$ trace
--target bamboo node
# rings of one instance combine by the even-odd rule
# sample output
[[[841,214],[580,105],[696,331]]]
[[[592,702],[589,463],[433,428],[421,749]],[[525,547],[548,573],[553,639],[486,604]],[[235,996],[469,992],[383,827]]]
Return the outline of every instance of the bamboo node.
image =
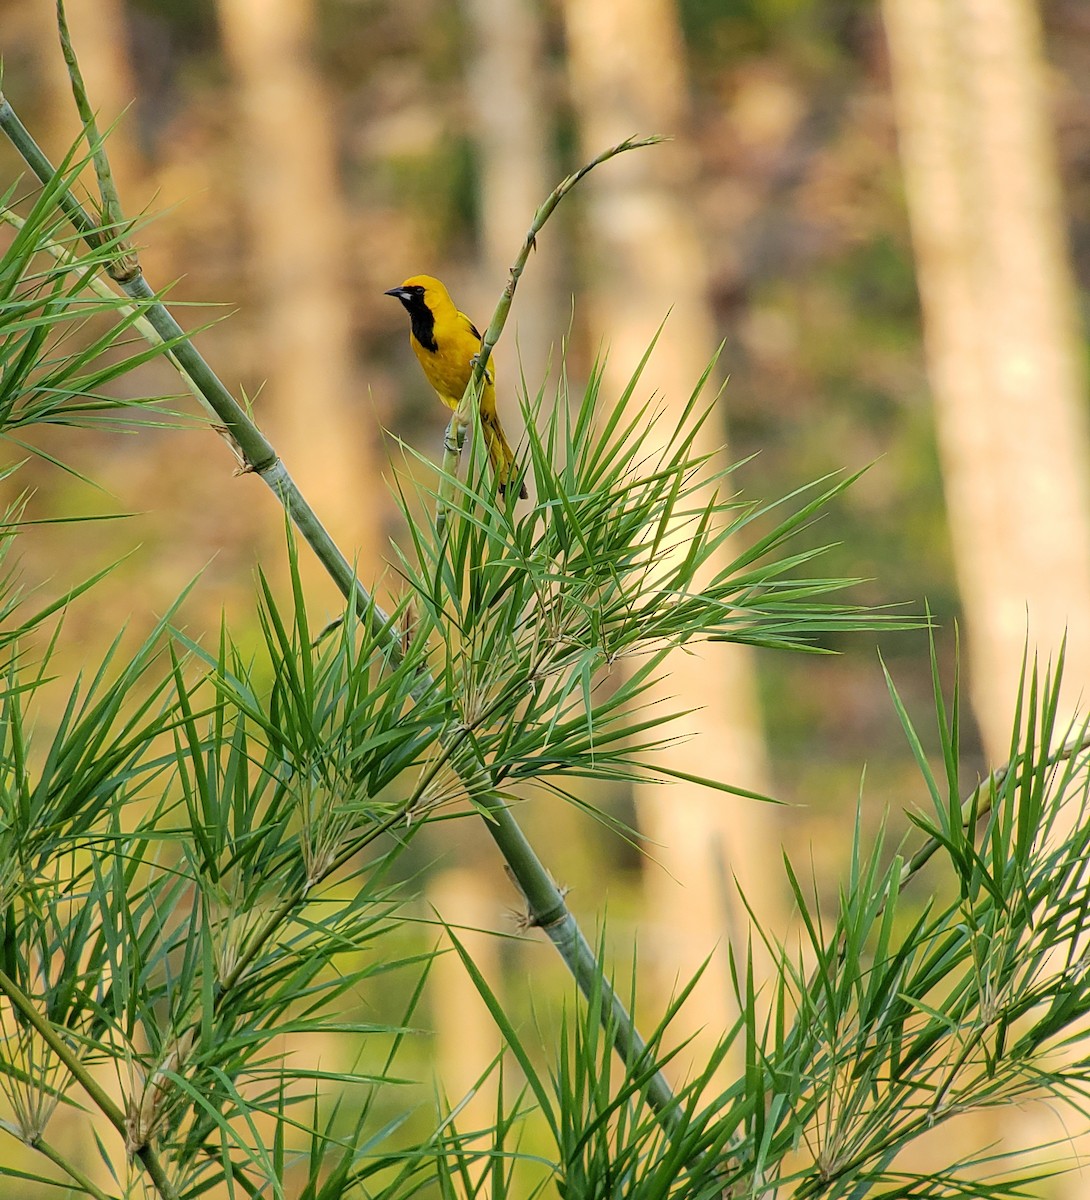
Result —
[[[106,270],[111,279],[121,286],[131,284],[142,272],[137,251],[128,241],[118,242],[117,252],[107,265]]]

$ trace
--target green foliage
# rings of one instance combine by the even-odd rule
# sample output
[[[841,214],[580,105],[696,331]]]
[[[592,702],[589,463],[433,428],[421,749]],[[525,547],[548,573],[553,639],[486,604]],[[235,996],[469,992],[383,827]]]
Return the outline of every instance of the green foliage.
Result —
[[[0,258],[0,308],[4,312],[0,345],[0,421],[5,439],[22,446],[21,436],[34,425],[85,426],[129,420],[147,422],[143,399],[119,399],[113,385],[144,363],[163,354],[162,347],[148,346],[133,334],[144,307],[94,286],[101,271],[117,252],[118,240],[111,228],[101,227],[97,245],[84,249],[71,235],[60,203],[85,165],[72,151],[51,181],[39,191],[24,218],[15,216],[12,207],[19,186],[13,184],[0,199],[0,207],[14,231]]]
[[[667,1132],[644,1103],[649,1075],[678,1053],[667,1049],[668,1029],[694,979],[649,1037],[646,1062],[622,1072],[612,1064],[608,1012],[602,1030],[601,993],[563,1026],[550,1073],[535,1066],[541,1054],[514,1028],[464,951],[460,951],[528,1080],[553,1136],[556,1191],[567,1199],[794,1195],[799,1197],[1020,1196],[1050,1173],[1048,1163],[1029,1173],[1010,1171],[1015,1150],[975,1158],[951,1139],[947,1165],[921,1172],[902,1154],[919,1137],[973,1112],[1038,1099],[1083,1106],[1087,1088],[1085,1021],[1090,1009],[1090,977],[1086,969],[1086,912],[1090,897],[1089,747],[1085,728],[1058,728],[1061,667],[1045,680],[1032,669],[1020,694],[1018,737],[1010,769],[995,773],[963,803],[958,787],[958,712],[946,712],[935,678],[945,783],[939,786],[921,750],[920,766],[931,809],[915,818],[930,839],[910,862],[878,841],[866,846],[858,821],[848,873],[834,914],[824,914],[787,863],[803,933],[800,947],[780,943],[774,930],[759,930],[775,959],[774,984],[765,992],[755,982],[752,958],[731,963],[740,1018],[674,1100],[676,1120]],[[919,870],[934,854],[936,878],[922,900],[913,894]],[[920,740],[894,692],[910,743],[918,749]],[[724,1065],[736,1081],[719,1091]]]
[[[698,385],[674,434],[659,447],[653,403],[634,401],[647,355],[622,393],[609,402],[600,395],[600,374],[592,375],[572,414],[562,392],[546,414],[541,395],[526,414],[537,500],[532,510],[489,494],[480,447],[474,447],[468,482],[440,475],[455,495],[455,518],[443,532],[426,513],[442,489],[427,493],[423,505],[402,500],[413,544],[399,553],[400,573],[413,598],[413,644],[427,646],[434,684],[445,692],[450,736],[443,740],[449,760],[471,772],[475,761],[487,763],[494,784],[576,777],[606,780],[663,776],[653,752],[670,740],[672,713],[643,703],[669,651],[707,638],[775,648],[812,649],[830,631],[902,627],[918,623],[829,600],[854,581],[802,573],[825,548],[782,552],[852,480],[803,490],[771,506],[741,500],[733,492],[732,467],[713,477],[693,448],[697,432],[715,407]],[[711,568],[728,542],[734,555],[727,566]],[[624,659],[639,661],[624,672],[614,669]],[[769,522],[783,506],[789,510],[769,529]]]
[[[940,786],[931,772],[914,729],[893,693],[924,775],[932,812],[917,816],[955,887],[953,899],[912,900],[909,885],[915,874],[898,854],[886,864],[881,843],[865,848],[857,829],[850,870],[835,920],[827,929],[792,872],[792,884],[806,929],[804,959],[817,965],[805,971],[785,953],[779,957],[776,1001],[751,1066],[764,1101],[753,1095],[752,1137],[773,1149],[804,1144],[813,1161],[790,1177],[796,1195],[858,1195],[861,1180],[874,1195],[924,1194],[893,1166],[895,1157],[912,1139],[962,1113],[1036,1096],[1077,1101],[1085,1085],[1085,1060],[1071,1043],[1090,1003],[1090,988],[1083,965],[1083,914],[1090,895],[1086,856],[1087,754],[1084,729],[1057,728],[1061,669],[1042,681],[1034,669],[1021,693],[1012,767],[985,782],[964,807],[958,784],[959,745],[957,704],[947,715],[934,673],[946,781]],[[948,1172],[928,1181],[934,1195],[959,1194],[957,1155]]]

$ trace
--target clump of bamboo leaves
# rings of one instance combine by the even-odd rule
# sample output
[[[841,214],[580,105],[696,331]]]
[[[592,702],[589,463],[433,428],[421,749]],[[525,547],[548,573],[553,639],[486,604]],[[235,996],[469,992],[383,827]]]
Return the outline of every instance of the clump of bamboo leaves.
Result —
[[[715,402],[696,387],[683,420],[663,447],[653,444],[654,404],[639,397],[646,357],[620,396],[605,395],[597,372],[578,396],[538,394],[526,411],[536,503],[521,509],[491,496],[475,443],[465,479],[447,462],[427,503],[402,495],[410,537],[396,552],[404,599],[392,614],[378,610],[274,454],[139,273],[119,211],[98,222],[75,204],[71,186],[84,163],[75,151],[54,171],[4,101],[0,121],[42,181],[35,195],[2,199],[13,222],[0,265],[0,433],[24,457],[36,426],[168,422],[156,399],[119,402],[109,389],[150,358],[166,357],[210,406],[346,593],[345,615],[331,630],[313,628],[290,534],[288,595],[258,577],[259,650],[226,626],[213,647],[174,628],[178,601],[133,652],[120,636],[78,680],[55,679],[63,608],[94,586],[109,565],[37,608],[20,592],[10,548],[33,533],[17,501],[0,525],[0,642],[5,680],[0,695],[0,1089],[7,1101],[0,1128],[34,1154],[0,1168],[11,1179],[104,1200],[146,1183],[158,1196],[450,1196],[679,1197],[1015,1195],[1029,1183],[953,1153],[948,1170],[914,1174],[900,1154],[916,1137],[962,1113],[1034,1096],[1080,1100],[1088,1075],[1077,1032],[1090,1007],[1085,959],[1086,755],[1081,730],[1058,727],[1058,681],[1028,673],[1008,767],[972,791],[959,780],[957,701],[948,715],[934,673],[944,776],[937,779],[896,696],[924,780],[923,843],[892,854],[858,834],[837,914],[825,919],[788,867],[808,945],[790,952],[765,930],[778,969],[770,991],[759,992],[748,961],[733,962],[740,1016],[705,1069],[670,1091],[671,1024],[692,982],[644,1040],[509,808],[512,796],[533,785],[569,801],[572,781],[670,778],[654,754],[676,731],[646,696],[670,648],[711,637],[777,648],[819,649],[826,634],[891,624],[838,598],[850,580],[812,575],[820,549],[792,543],[851,480],[830,480],[770,505],[738,499],[731,470],[714,476],[692,447]],[[492,1128],[466,1131],[446,1105],[425,1106],[407,1084],[432,952],[419,936],[404,855],[429,821],[476,818],[501,847],[526,897],[529,925],[543,927],[568,961],[582,995],[548,1048],[515,1025],[466,953],[458,947],[509,1048]],[[88,1120],[107,1173],[62,1131],[61,1109]],[[333,1067],[284,1054],[319,1037],[342,1045]],[[737,549],[731,565],[706,578],[705,565],[728,538]],[[928,856],[941,900],[912,895]],[[530,1122],[550,1149],[523,1153],[519,1137]],[[738,1062],[736,1081],[712,1090],[718,1068]]]
[[[958,697],[946,708],[932,645],[932,672],[940,754],[937,774],[891,680],[890,691],[921,773],[921,808],[910,815],[925,839],[911,838],[890,850],[883,835],[867,840],[857,819],[847,873],[834,912],[826,913],[786,861],[803,933],[799,944],[757,926],[774,963],[772,985],[761,988],[755,980],[752,955],[730,958],[738,1016],[709,1057],[676,1092],[670,1128],[654,1118],[646,1098],[652,1073],[684,1051],[669,1029],[696,981],[691,979],[650,1034],[643,1068],[619,1073],[611,1066],[608,1011],[601,993],[591,992],[589,1011],[566,1023],[547,1070],[540,1067],[540,1049],[514,1024],[462,946],[457,947],[517,1062],[557,1149],[551,1173],[561,1196],[709,1200],[725,1197],[1007,1197],[1040,1195],[1044,1181],[1075,1164],[1075,1154],[1058,1124],[1054,1142],[1033,1146],[974,1151],[958,1120],[1035,1100],[1083,1114],[1090,1086],[1086,1020],[1090,1012],[1090,746],[1086,726],[1061,720],[1062,658],[1051,673],[1029,665],[1018,691],[1010,761],[965,795],[961,785]],[[929,1168],[921,1169],[910,1148],[930,1134]],[[725,1063],[737,1065],[735,1081],[723,1090],[713,1083]],[[930,878],[921,878],[922,862],[933,859]]]

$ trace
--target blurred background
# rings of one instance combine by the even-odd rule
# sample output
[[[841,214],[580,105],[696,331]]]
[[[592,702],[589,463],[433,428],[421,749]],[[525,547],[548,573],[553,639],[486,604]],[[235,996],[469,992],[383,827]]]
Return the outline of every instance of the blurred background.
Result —
[[[364,579],[389,593],[385,546],[401,534],[387,482],[423,469],[397,443],[439,458],[446,414],[421,379],[400,305],[381,293],[415,272],[438,274],[478,325],[488,320],[535,207],[566,173],[628,134],[669,133],[673,141],[607,163],[572,194],[539,237],[497,356],[501,415],[517,436],[519,380],[551,397],[562,361],[574,392],[604,349],[608,389],[622,387],[661,322],[667,322],[643,384],[661,397],[663,433],[722,341],[713,388],[729,378],[705,447],[743,465],[732,478],[745,496],[772,499],[831,472],[870,469],[820,521],[811,542],[839,544],[821,571],[860,577],[855,599],[933,612],[948,685],[960,626],[966,686],[966,781],[1007,758],[1013,701],[1027,632],[1047,660],[1067,629],[1071,708],[1090,679],[1090,455],[1086,413],[1087,288],[1090,283],[1090,6],[1079,0],[523,0],[70,0],[69,22],[91,96],[112,133],[110,152],[127,212],[155,218],[138,236],[148,281],[169,292],[184,326],[210,324],[198,342],[227,384],[252,399],[257,419]],[[679,656],[664,693],[694,713],[676,763],[777,797],[777,807],[674,787],[586,797],[639,829],[636,846],[555,801],[528,798],[519,815],[591,932],[604,913],[623,961],[637,933],[647,1014],[718,947],[687,1021],[709,1038],[731,1018],[724,946],[746,944],[736,880],[771,931],[791,929],[780,845],[834,897],[859,796],[867,829],[905,830],[903,811],[925,801],[882,678],[879,649],[912,713],[926,725],[932,688],[925,635],[894,633],[827,643],[836,655],[743,654],[722,645]],[[31,516],[77,511],[133,514],[88,532],[60,526],[28,542],[23,561],[29,583],[58,591],[113,556],[133,555],[68,621],[73,662],[128,623],[148,625],[200,571],[183,615],[191,635],[214,630],[224,609],[238,632],[253,620],[253,566],[282,559],[281,513],[257,481],[236,475],[223,443],[198,427],[125,436],[51,431],[41,444],[102,486],[34,462]],[[0,0],[5,92],[55,162],[78,134],[49,0]],[[517,899],[474,830],[445,828],[429,848],[428,900],[453,923],[515,935]],[[444,1013],[479,1006],[453,963],[436,972],[434,1054],[450,1095],[469,1087],[498,1044],[483,1011],[476,1036],[444,1036]],[[472,948],[507,995],[567,984],[546,946],[477,935]],[[310,580],[318,617],[337,607],[316,569]],[[5,186],[22,166],[0,145]],[[178,386],[149,372],[145,390]]]

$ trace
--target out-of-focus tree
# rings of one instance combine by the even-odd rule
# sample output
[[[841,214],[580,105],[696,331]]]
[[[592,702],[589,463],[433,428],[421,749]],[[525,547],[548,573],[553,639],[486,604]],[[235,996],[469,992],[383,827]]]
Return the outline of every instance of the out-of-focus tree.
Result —
[[[1077,336],[1075,295],[1067,251],[1037,9],[1031,0],[883,0],[902,158],[923,312],[926,351],[959,584],[965,609],[974,706],[990,758],[998,762],[1008,753],[1010,710],[1027,640],[1046,657],[1056,654],[1067,632],[1067,697],[1073,709],[1090,679],[1090,443],[1085,410],[1086,376]]]
[[[595,335],[607,341],[606,383],[612,390],[621,387],[670,312],[652,362],[662,390],[658,421],[664,443],[677,427],[679,413],[715,352],[718,339],[709,307],[706,260],[689,198],[697,173],[689,132],[685,59],[675,7],[670,0],[616,0],[590,5],[571,0],[564,6],[573,97],[585,157],[634,132],[674,134],[676,141],[619,161],[586,189],[590,258],[584,267]],[[661,931],[651,947],[660,980],[668,986],[679,976],[687,978],[712,951],[732,937],[744,943],[744,918],[730,882],[733,875],[752,904],[777,928],[783,903],[770,862],[778,860],[777,835],[768,807],[681,783],[673,787],[638,786],[639,824],[648,841],[646,887],[651,926]],[[767,775],[752,661],[742,647],[707,645],[692,653],[674,653],[657,695],[664,706],[696,709],[684,722],[696,739],[662,750],[664,763],[681,771],[713,776],[751,790],[765,790]],[[714,1035],[727,1015],[724,976],[714,968],[705,976],[702,998],[690,1007],[688,1021]],[[700,448],[722,464],[724,427],[705,425]]]
[[[437,956],[428,978],[435,1035],[436,1074],[451,1106],[458,1108],[460,1129],[487,1129],[496,1112],[497,1074],[489,1069],[501,1052],[502,1042],[494,1021],[459,957],[448,944],[446,952]],[[448,927],[493,989],[503,992],[496,936],[489,932],[496,924],[498,905],[487,873],[458,867],[438,871],[428,880],[427,899],[442,922]]]
[[[478,163],[480,229],[484,288],[475,307],[484,317],[506,279],[506,273],[537,207],[554,184],[553,125],[544,68],[546,56],[542,9],[537,0],[470,0],[466,9],[474,54],[470,62],[467,82]],[[557,253],[539,254],[521,280],[513,312],[513,329],[505,358],[509,363],[506,374],[513,392],[516,362],[520,362],[531,390],[543,380],[555,337],[566,328],[557,300]],[[517,432],[510,405],[504,419]]]
[[[1009,752],[1011,708],[1028,636],[1030,651],[1053,657],[1067,636],[1066,705],[1069,714],[1085,696],[1090,668],[1090,444],[1085,411],[1086,376],[1076,333],[1075,291],[1066,248],[1059,181],[1046,98],[1045,70],[1037,12],[1030,0],[884,0],[902,159],[923,313],[927,365],[934,402],[956,568],[968,629],[973,702],[989,758],[1000,762]],[[1013,1138],[1046,1143],[1057,1134],[1054,1123],[1027,1130],[1024,1115]],[[1068,1177],[1063,1195],[1086,1195],[1086,1174]]]
[[[219,0],[217,7],[227,57],[236,77],[240,190],[249,221],[257,312],[253,333],[252,368],[259,381],[267,380],[258,408],[288,466],[337,539],[368,577],[377,561],[382,517],[376,453],[363,418],[365,390],[354,368],[349,319],[353,291],[345,270],[348,233],[337,172],[334,123],[336,106],[324,87],[313,57],[315,6],[295,0]]]

